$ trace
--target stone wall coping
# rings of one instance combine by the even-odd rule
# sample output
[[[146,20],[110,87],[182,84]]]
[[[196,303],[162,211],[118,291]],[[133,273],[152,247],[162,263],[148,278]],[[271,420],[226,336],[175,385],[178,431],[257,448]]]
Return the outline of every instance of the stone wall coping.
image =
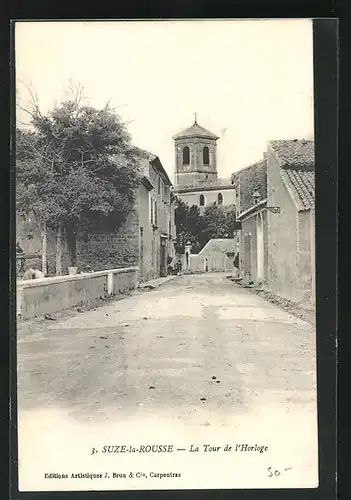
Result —
[[[17,280],[17,288],[27,288],[38,287],[43,285],[47,285],[61,283],[69,281],[79,281],[88,278],[92,278],[102,276],[106,276],[109,274],[120,274],[139,271],[139,267],[134,266],[133,267],[121,268],[99,271],[87,273],[82,273],[75,275],[65,275],[61,276],[49,277],[27,280]]]

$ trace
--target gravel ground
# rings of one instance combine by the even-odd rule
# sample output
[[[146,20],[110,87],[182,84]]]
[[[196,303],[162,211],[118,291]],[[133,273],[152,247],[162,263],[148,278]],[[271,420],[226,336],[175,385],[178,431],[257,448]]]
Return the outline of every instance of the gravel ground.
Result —
[[[266,442],[273,446],[275,457],[282,456],[289,447],[289,460],[294,462],[300,483],[315,481],[316,459],[316,407],[315,334],[313,326],[248,290],[237,286],[221,274],[181,276],[154,290],[135,292],[122,300],[115,300],[79,313],[72,311],[64,313],[55,321],[40,321],[18,326],[18,389],[20,454],[26,467],[21,479],[28,485],[39,481],[38,470],[46,470],[48,460],[62,468],[66,462],[52,450],[77,441],[75,460],[85,464],[82,453],[101,435],[106,442],[120,440],[173,439],[179,442],[207,442],[233,439],[237,435]],[[201,481],[210,488],[210,478],[223,473],[222,484],[232,484],[232,474],[222,465],[215,475],[190,475],[187,480]],[[173,483],[165,488],[190,487],[185,483]],[[243,473],[236,481],[252,480]],[[39,451],[33,452],[33,439],[39,447]],[[127,482],[121,488],[136,487]],[[300,432],[298,439],[295,434],[297,427]],[[259,485],[266,479],[258,477]],[[61,481],[59,489],[66,489]],[[202,463],[204,470],[210,465]],[[156,485],[149,481],[150,489]]]

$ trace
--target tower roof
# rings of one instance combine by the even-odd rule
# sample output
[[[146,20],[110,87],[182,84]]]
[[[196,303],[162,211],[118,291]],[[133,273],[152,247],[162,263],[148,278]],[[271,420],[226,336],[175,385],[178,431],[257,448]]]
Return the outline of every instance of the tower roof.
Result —
[[[203,127],[199,125],[195,118],[194,124],[190,127],[186,129],[185,129],[173,136],[173,139],[177,139],[193,137],[208,138],[216,140],[220,138],[214,134]]]

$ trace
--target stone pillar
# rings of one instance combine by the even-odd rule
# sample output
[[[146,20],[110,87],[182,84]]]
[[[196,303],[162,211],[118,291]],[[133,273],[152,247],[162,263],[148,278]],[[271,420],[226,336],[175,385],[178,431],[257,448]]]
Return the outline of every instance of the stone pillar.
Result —
[[[107,293],[108,295],[112,295],[114,291],[113,286],[113,272],[108,272],[107,275]]]
[[[187,270],[191,269],[190,268],[190,257],[192,246],[190,242],[188,241],[185,246],[185,265]]]

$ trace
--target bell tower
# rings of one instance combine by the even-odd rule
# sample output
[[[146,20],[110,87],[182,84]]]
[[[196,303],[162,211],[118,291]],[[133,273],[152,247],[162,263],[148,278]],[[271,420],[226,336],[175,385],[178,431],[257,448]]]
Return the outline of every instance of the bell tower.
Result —
[[[180,132],[173,137],[175,149],[175,185],[179,187],[194,186],[205,184],[211,184],[212,181],[216,181],[218,177],[217,168],[217,141],[219,137],[204,128],[198,124],[196,115],[192,126]]]

